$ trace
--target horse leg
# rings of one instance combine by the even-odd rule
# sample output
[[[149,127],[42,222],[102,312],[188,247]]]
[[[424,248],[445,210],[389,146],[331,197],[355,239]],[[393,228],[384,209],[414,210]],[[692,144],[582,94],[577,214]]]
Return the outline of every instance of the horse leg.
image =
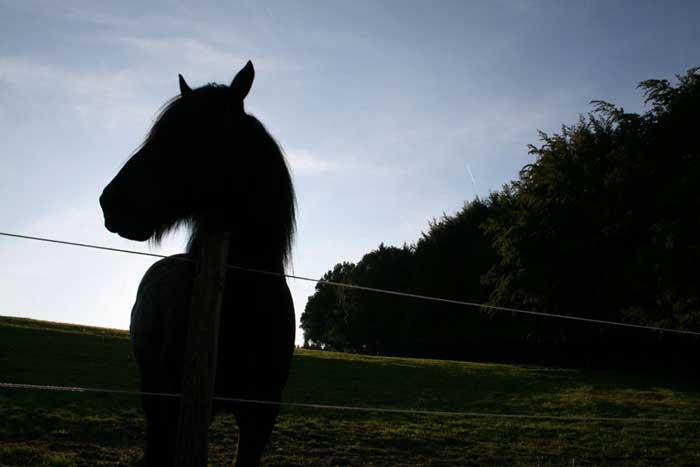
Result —
[[[153,467],[158,466],[169,466],[173,464],[179,409],[179,400],[165,396],[155,396],[145,395],[141,398],[146,420],[146,444],[144,457],[145,465]],[[144,386],[143,392],[150,392]]]
[[[277,406],[254,406],[242,408],[234,413],[238,424],[239,430],[238,442],[235,460],[235,467],[255,467],[259,466],[263,450],[272,432],[279,409]]]

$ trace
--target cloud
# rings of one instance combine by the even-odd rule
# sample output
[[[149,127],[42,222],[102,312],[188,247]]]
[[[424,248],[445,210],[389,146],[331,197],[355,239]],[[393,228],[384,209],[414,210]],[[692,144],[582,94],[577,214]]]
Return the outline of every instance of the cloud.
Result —
[[[130,36],[113,37],[113,41],[159,61],[177,63],[184,68],[189,69],[203,70],[207,73],[216,72],[231,73],[232,67],[243,64],[248,60],[243,55],[232,53],[223,48],[201,40],[189,37],[179,37],[157,38]]]
[[[302,150],[293,150],[286,153],[286,157],[293,174],[299,176],[309,176],[332,173],[338,172],[339,170],[348,168],[348,164],[343,164],[326,158],[322,158],[308,151]]]
[[[125,329],[129,327],[130,315],[140,280],[150,265],[159,260],[155,258],[19,239],[0,237],[0,278],[0,295],[3,299],[0,315],[15,316],[54,321]],[[159,248],[148,244],[129,241],[107,232],[102,225],[102,215],[96,203],[78,202],[75,206],[57,210],[19,226],[17,233],[97,245],[169,255],[184,251],[185,233],[179,232],[165,239]],[[289,280],[294,299],[298,322],[308,296],[312,294],[315,284],[303,281]],[[303,272],[313,275],[316,270],[321,270],[323,266],[306,264]],[[297,343],[301,343],[302,333],[297,330]]]
[[[0,314],[75,323],[87,323],[105,327],[127,328],[137,287],[144,272],[158,258],[154,258],[4,237],[0,241],[0,255],[3,259],[0,269],[0,294],[3,298],[3,307]],[[84,203],[76,207],[71,207],[58,210],[19,227],[23,234],[143,251],[149,251],[148,245],[127,241],[107,232],[102,225],[102,215],[96,203]],[[181,251],[183,240],[181,235],[170,239],[154,252],[169,254]]]
[[[112,34],[106,34],[101,37],[102,40],[118,47],[124,47],[136,53],[146,56],[151,64],[159,64],[160,68],[172,68],[176,67],[187,72],[194,72],[209,78],[213,77],[222,76],[228,81],[238,69],[244,65],[251,57],[251,52],[254,48],[242,46],[239,41],[232,42],[225,32],[218,33],[210,28],[205,33],[189,34],[185,36],[173,35],[154,37],[136,35]],[[279,72],[298,71],[300,66],[282,58],[273,58],[266,54],[258,51],[255,55],[254,64],[257,70],[267,73]]]
[[[0,81],[7,85],[0,92],[6,92],[23,107],[40,108],[46,112],[49,105],[59,99],[61,112],[65,116],[70,115],[69,109],[92,127],[97,124],[105,128],[113,129],[133,124],[134,115],[152,115],[155,107],[144,94],[141,78],[145,73],[140,70],[132,68],[125,68],[118,70],[76,70],[34,59],[6,56],[0,58]],[[21,92],[21,99],[17,94]]]
[[[58,2],[42,0],[19,2],[13,7],[22,9],[38,17],[46,17],[53,21],[61,20],[82,23],[86,23],[103,27],[136,27],[142,24],[142,18],[136,15],[131,16],[109,12],[110,5],[87,1],[72,1]]]

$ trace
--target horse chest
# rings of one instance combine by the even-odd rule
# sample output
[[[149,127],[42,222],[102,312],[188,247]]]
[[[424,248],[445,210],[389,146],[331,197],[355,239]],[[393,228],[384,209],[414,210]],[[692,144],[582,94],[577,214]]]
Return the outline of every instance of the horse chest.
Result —
[[[219,366],[246,372],[265,366],[286,364],[287,358],[279,358],[291,354],[294,338],[294,313],[289,291],[284,281],[231,274],[227,279],[221,311],[219,341]],[[134,352],[141,367],[158,364],[171,363],[173,372],[178,367],[182,359],[189,315],[195,268],[193,263],[170,257],[155,263],[147,272],[141,282],[132,314],[130,327]]]

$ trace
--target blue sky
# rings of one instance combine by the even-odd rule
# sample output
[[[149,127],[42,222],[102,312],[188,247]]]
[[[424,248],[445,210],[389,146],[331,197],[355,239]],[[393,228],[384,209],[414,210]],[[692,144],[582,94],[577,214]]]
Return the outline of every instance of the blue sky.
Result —
[[[643,110],[637,83],[645,78],[671,78],[700,63],[700,2],[423,1],[185,2],[0,1],[0,230],[168,254],[182,250],[183,236],[175,236],[157,248],[120,239],[104,229],[97,199],[102,189],[145,136],[160,106],[177,92],[177,73],[182,73],[193,87],[210,82],[227,83],[248,58],[254,62],[257,76],[246,105],[280,142],[290,161],[299,198],[298,234],[292,266],[296,274],[318,277],[340,260],[356,261],[381,242],[398,245],[417,240],[431,218],[457,211],[465,201],[484,195],[516,177],[519,169],[531,159],[525,145],[537,142],[537,130],[554,131],[590,109],[589,100],[604,98],[635,112]],[[152,259],[0,238],[0,314],[126,328],[138,282]],[[298,318],[314,284],[291,282]]]

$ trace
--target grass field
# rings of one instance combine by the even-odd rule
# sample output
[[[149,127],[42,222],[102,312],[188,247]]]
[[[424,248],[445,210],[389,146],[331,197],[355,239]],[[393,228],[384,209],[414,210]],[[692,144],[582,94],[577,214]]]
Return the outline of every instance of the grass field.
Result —
[[[276,466],[462,466],[700,466],[700,424],[531,420],[449,416],[405,415],[297,408],[283,410],[264,457],[263,465]],[[700,389],[697,383],[658,374],[627,374],[609,371],[589,371],[362,356],[301,350],[296,353],[285,397],[286,401],[406,409],[600,417],[636,417],[700,419]],[[137,396],[0,389],[0,466],[131,465],[140,458],[143,434],[143,421]],[[126,332],[12,318],[0,318],[0,382],[135,389],[139,387]],[[210,455],[211,465],[230,465],[235,442],[235,422],[230,415],[219,416],[212,427]]]

